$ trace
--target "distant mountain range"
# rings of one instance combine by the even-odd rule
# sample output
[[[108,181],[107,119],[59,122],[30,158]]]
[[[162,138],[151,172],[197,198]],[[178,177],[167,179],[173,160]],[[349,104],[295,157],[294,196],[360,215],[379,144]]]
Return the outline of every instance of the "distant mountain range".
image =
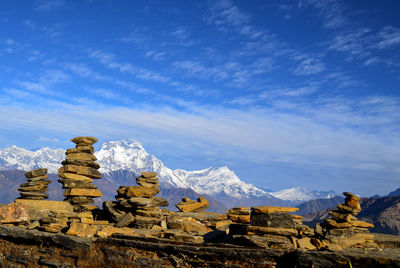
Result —
[[[168,189],[169,194],[175,190],[175,196],[182,196],[177,192],[184,192],[193,191],[192,196],[205,195],[213,200],[214,205],[221,209],[235,206],[264,205],[294,205],[317,198],[330,198],[336,194],[332,191],[323,192],[309,191],[303,188],[297,187],[283,190],[278,192],[266,191],[239,179],[237,175],[227,167],[211,168],[195,171],[188,171],[180,169],[172,170],[165,166],[162,161],[146,152],[142,145],[133,139],[119,141],[113,141],[103,144],[95,154],[101,167],[100,171],[103,175],[103,179],[95,182],[104,194],[102,199],[113,196],[120,185],[135,185],[135,177],[139,175],[141,171],[152,171],[158,173],[162,189]],[[0,170],[30,170],[43,167],[48,168],[49,173],[57,174],[57,170],[61,165],[61,161],[65,159],[65,150],[59,149],[42,148],[36,151],[31,151],[14,146],[0,150]],[[51,185],[57,188],[57,182]]]

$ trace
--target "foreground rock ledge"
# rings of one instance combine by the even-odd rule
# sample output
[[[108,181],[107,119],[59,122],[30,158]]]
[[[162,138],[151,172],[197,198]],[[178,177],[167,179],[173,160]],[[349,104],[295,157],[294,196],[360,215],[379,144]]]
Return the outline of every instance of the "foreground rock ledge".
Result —
[[[207,244],[193,245],[192,243],[174,242],[164,239],[115,236],[111,238],[82,238],[61,234],[57,234],[0,225],[0,266],[5,267],[153,267],[247,267],[253,266],[260,267],[393,267],[400,267],[400,248],[372,249],[354,249],[337,252],[288,250],[277,250],[240,247],[226,244]],[[395,236],[381,236],[380,243],[392,244],[394,248],[400,246],[400,238]]]

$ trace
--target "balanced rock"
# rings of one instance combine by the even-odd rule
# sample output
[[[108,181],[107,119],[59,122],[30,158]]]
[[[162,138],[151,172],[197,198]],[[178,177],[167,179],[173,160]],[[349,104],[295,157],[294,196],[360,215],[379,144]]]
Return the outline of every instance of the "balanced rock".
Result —
[[[185,212],[197,212],[205,210],[208,208],[209,208],[209,203],[207,199],[203,197],[199,197],[197,200],[197,202],[188,198],[182,198],[182,202],[178,203],[176,206],[180,211]]]
[[[159,193],[160,190],[158,188],[154,187],[133,186],[132,186],[122,186],[117,190],[118,196],[122,196],[126,198],[137,197],[145,197],[147,198],[152,197]]]

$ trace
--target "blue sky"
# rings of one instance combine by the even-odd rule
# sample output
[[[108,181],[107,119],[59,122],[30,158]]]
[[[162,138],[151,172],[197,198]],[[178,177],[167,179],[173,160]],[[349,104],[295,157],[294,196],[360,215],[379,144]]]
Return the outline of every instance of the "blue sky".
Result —
[[[298,185],[319,190],[352,191],[363,195],[384,194],[400,187],[400,91],[400,20],[398,16],[400,1],[340,1],[333,0],[277,1],[105,1],[38,0],[34,1],[2,1],[0,8],[0,148],[15,145],[26,148],[70,148],[70,138],[80,135],[98,136],[100,143],[112,140],[134,138],[171,168],[196,169],[226,165],[237,173],[242,180],[276,190]]]

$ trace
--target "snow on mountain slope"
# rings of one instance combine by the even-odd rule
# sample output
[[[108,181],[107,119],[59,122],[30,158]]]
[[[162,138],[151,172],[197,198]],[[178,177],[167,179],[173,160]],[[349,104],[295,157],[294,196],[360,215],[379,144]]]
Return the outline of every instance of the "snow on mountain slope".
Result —
[[[14,169],[25,170],[25,171],[39,168],[48,168],[49,173],[57,173],[57,169],[61,166],[61,161],[65,159],[65,150],[59,149],[54,150],[49,148],[42,148],[36,151],[30,151],[16,146],[12,146],[7,148],[0,150],[0,170],[10,170]]]
[[[180,169],[174,170],[174,173],[184,181],[185,181],[188,186],[200,194],[205,194],[213,196],[223,193],[236,198],[244,198],[264,196],[268,195],[267,193],[250,184],[244,182],[239,179],[234,172],[227,167],[222,167],[218,168],[209,168],[197,171],[187,171]]]
[[[308,201],[313,199],[322,198],[331,198],[337,195],[335,192],[331,191],[322,191],[324,192],[316,191],[311,191],[311,192],[304,188],[300,187],[295,187],[293,188],[285,189],[281,191],[275,192],[269,192],[271,195],[282,200],[295,201]]]
[[[177,188],[189,188],[186,183],[176,176],[172,170],[164,166],[161,160],[158,159],[154,156],[147,153],[141,144],[131,139],[127,140],[119,141],[113,141],[103,144],[100,150],[95,154],[101,167],[100,172],[105,173],[121,170],[128,170],[138,174],[142,171],[149,171],[158,173],[161,183],[165,183]]]

